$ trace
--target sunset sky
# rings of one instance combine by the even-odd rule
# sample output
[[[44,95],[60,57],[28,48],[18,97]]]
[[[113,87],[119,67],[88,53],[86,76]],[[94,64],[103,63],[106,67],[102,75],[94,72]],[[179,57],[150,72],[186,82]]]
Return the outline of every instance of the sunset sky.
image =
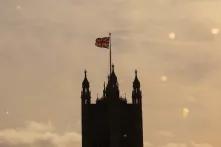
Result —
[[[90,82],[93,103],[97,97],[102,95],[103,82],[107,81],[108,69],[108,49],[99,48],[94,45],[96,37],[106,37],[110,31],[112,35],[112,43],[113,61],[118,78],[121,96],[126,95],[129,102],[131,101],[132,82],[134,78],[134,70],[137,68],[143,94],[143,109],[144,147],[221,147],[221,141],[221,41],[221,0],[88,0],[0,0],[0,147],[81,147],[80,101],[81,83],[84,77],[84,69],[88,70],[88,78]]]

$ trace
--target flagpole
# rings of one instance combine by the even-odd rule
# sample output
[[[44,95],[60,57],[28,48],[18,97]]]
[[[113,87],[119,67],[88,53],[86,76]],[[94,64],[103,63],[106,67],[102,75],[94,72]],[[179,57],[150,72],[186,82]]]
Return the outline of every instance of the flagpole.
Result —
[[[110,63],[109,67],[110,65],[110,76],[111,74],[111,68],[112,64],[111,66],[112,62],[112,57],[111,53],[112,55],[111,50],[111,33],[109,33],[110,41],[109,47],[110,51],[110,56],[109,54],[110,59],[109,63],[110,61],[109,65]]]

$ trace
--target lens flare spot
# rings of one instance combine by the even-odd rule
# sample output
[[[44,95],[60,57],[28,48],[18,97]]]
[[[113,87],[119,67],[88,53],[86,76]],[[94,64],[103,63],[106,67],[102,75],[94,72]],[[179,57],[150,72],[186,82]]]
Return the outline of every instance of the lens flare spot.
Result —
[[[213,28],[212,27],[211,32],[213,35],[218,35],[220,31],[219,28]]]
[[[167,82],[168,81],[168,77],[166,75],[162,75],[164,76],[161,76],[161,81],[163,82]]]
[[[21,10],[23,8],[19,5],[17,5],[16,8],[16,10]]]
[[[176,38],[176,34],[174,32],[170,32],[168,35],[169,39],[174,40]]]
[[[188,117],[190,112],[189,108],[185,107],[183,108],[182,109],[182,116],[184,119]]]

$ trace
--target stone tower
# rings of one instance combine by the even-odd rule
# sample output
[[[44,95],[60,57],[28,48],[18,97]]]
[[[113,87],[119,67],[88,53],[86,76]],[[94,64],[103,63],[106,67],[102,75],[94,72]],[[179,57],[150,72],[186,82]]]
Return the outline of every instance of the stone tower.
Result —
[[[114,66],[112,66],[112,70],[109,76],[107,85],[104,84],[103,95],[102,97],[97,99],[95,103],[91,103],[91,98],[90,85],[88,80],[86,70],[85,73],[85,77],[82,83],[81,101],[82,109],[82,147],[143,147],[143,138],[142,115],[142,93],[140,87],[140,82],[137,75],[137,71],[135,71],[135,78],[133,84],[132,99],[132,103],[127,102],[126,98],[122,98],[119,94],[119,87],[117,77],[114,70]]]

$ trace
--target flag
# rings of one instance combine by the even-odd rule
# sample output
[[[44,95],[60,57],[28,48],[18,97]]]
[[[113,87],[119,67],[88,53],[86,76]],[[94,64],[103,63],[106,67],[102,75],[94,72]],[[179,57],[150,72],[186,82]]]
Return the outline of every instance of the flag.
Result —
[[[97,38],[95,42],[95,45],[98,47],[105,48],[109,48],[110,41],[110,37],[104,37],[102,38]]]

